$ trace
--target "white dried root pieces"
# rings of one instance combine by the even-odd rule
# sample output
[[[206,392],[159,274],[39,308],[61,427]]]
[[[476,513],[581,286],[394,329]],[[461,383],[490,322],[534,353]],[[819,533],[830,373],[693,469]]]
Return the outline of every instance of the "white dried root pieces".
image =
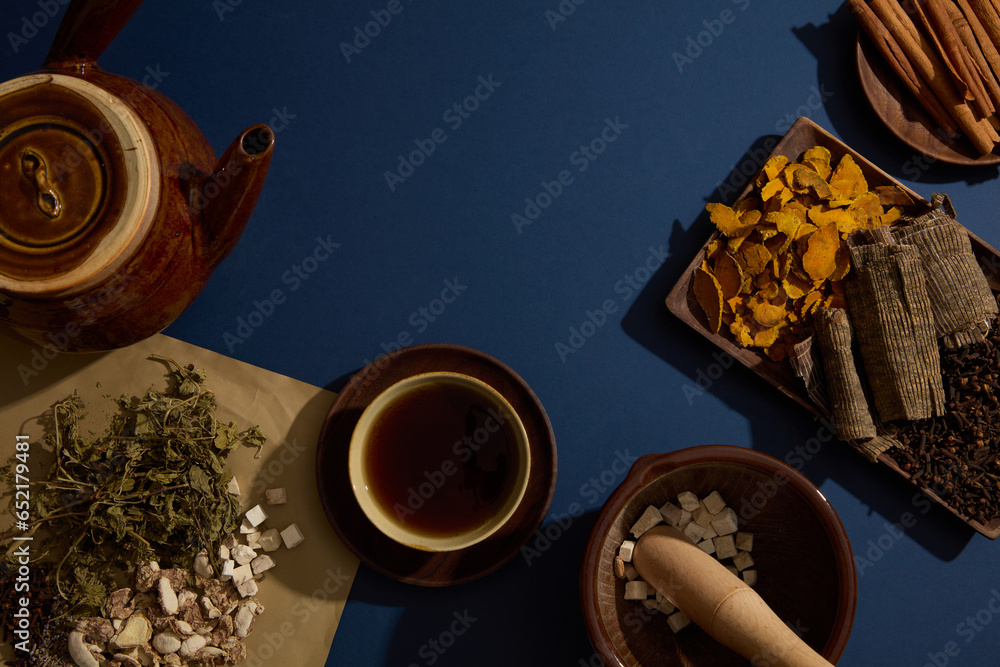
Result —
[[[739,530],[739,519],[735,511],[727,506],[719,491],[713,491],[702,499],[690,491],[678,493],[676,504],[668,501],[660,507],[648,506],[629,531],[633,539],[625,539],[619,547],[613,562],[615,577],[625,580],[624,599],[641,602],[646,608],[667,614],[669,627],[676,633],[691,623],[690,618],[676,607],[652,586],[640,579],[631,562],[636,540],[646,531],[661,523],[666,523],[682,531],[691,542],[720,561],[736,576],[741,576],[747,585],[754,586],[757,581],[757,571],[753,569],[754,561],[750,553],[753,546],[753,534]]]
[[[73,662],[79,667],[179,667],[236,664],[248,657],[244,641],[253,630],[255,617],[264,612],[264,607],[255,597],[258,593],[258,582],[276,565],[274,553],[283,545],[291,549],[305,539],[296,523],[281,530],[266,527],[267,514],[258,503],[245,513],[242,528],[218,546],[218,575],[206,550],[198,552],[194,559],[194,574],[179,568],[164,569],[156,562],[142,563],[135,568],[133,588],[120,588],[106,597],[102,616],[83,619],[67,637],[67,648]],[[279,494],[268,492],[268,505],[287,503],[283,488]],[[233,492],[239,495],[238,484],[232,479]]]

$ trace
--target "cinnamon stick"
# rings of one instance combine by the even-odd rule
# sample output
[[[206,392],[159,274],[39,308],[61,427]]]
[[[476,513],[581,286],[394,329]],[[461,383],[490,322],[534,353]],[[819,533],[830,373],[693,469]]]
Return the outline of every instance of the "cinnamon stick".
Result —
[[[962,5],[968,6],[966,0],[959,0],[955,2],[944,2],[952,22],[970,57],[978,70],[982,84],[993,103],[994,111],[1000,104],[1000,85],[984,49],[977,36],[975,28],[966,16]],[[997,54],[998,62],[1000,62],[1000,54]],[[997,53],[994,46],[992,52]]]
[[[923,25],[925,38],[922,43],[917,41],[925,52],[938,54],[942,63],[950,75],[960,96],[967,101],[973,101],[973,96],[968,79],[968,73],[962,70],[939,33],[939,29],[925,8],[928,0],[916,0],[912,3],[918,17]],[[957,55],[957,60],[961,61],[961,57]]]
[[[885,61],[928,113],[941,130],[951,137],[957,136],[958,132],[949,114],[928,84],[916,71],[892,35],[864,0],[848,0],[847,5],[861,28],[868,36]]]
[[[970,108],[957,92],[942,63],[932,51],[924,51],[912,38],[910,30],[891,6],[895,3],[891,0],[872,0],[871,7],[900,45],[914,67],[929,84],[969,140],[982,155],[990,154],[996,142],[1000,142],[1000,136],[986,120],[975,118]]]
[[[989,33],[982,23],[970,4],[969,0],[956,0],[973,33],[982,53],[995,77],[1000,77],[1000,51],[997,46],[992,40]]]
[[[975,15],[979,20],[994,45],[1000,48],[1000,17],[992,4],[991,0],[969,0]]]
[[[982,117],[991,116],[995,111],[977,67],[972,63],[972,58],[959,34],[949,7],[953,7],[949,0],[924,0],[930,21],[940,41],[944,57],[950,60],[967,87],[971,100]],[[958,18],[964,21],[959,11],[954,8],[959,14]]]

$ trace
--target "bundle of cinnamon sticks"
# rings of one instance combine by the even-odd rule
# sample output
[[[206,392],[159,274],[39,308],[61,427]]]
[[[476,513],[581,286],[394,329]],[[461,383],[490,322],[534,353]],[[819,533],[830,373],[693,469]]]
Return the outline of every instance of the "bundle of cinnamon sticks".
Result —
[[[963,133],[983,156],[990,153],[1000,141],[1000,118],[997,114],[1000,109],[1000,0],[848,0],[848,7],[886,61],[939,127],[941,132],[951,138]]]

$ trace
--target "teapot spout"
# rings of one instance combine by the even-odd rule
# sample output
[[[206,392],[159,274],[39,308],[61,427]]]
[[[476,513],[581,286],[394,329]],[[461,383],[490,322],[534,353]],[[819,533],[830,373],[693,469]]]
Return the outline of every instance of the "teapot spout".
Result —
[[[207,264],[213,266],[222,260],[234,247],[249,220],[267,175],[273,152],[274,134],[267,125],[259,124],[247,129],[232,143],[219,160],[213,174],[204,177],[191,191],[190,205],[194,213],[200,211],[202,237],[197,240]]]

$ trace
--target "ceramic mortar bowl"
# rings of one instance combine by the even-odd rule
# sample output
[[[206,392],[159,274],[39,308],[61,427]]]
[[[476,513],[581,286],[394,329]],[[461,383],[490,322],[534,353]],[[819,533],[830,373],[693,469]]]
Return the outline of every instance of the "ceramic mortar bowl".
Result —
[[[587,630],[596,653],[608,667],[649,667],[683,665],[747,665],[751,663],[719,643],[693,623],[674,634],[663,612],[647,610],[640,601],[624,600],[624,582],[613,573],[613,560],[623,539],[630,539],[629,530],[648,505],[660,506],[688,490],[703,498],[716,489],[739,517],[740,529],[754,534],[752,554],[759,579],[754,588],[777,615],[799,633],[803,640],[834,664],[846,646],[856,609],[856,576],[850,543],[838,516],[823,495],[809,480],[779,460],[749,448],[709,445],[641,457],[602,508],[587,544],[581,572],[581,601]]]

